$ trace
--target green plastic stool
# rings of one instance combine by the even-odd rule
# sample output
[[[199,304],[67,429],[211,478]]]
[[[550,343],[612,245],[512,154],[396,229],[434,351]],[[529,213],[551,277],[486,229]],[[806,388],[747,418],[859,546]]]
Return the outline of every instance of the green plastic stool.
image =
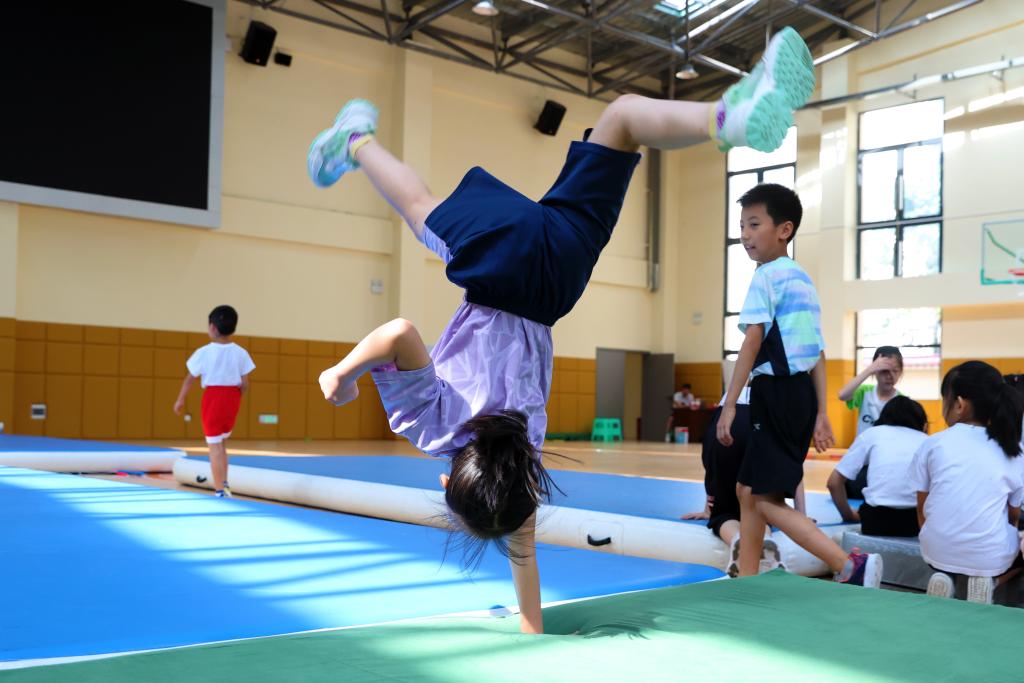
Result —
[[[621,421],[617,418],[594,418],[591,436],[592,441],[610,442],[623,440]]]

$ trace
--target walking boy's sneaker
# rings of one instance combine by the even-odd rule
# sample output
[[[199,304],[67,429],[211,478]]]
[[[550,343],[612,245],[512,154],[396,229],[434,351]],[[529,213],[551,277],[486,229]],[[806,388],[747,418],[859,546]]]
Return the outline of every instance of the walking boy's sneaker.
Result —
[[[365,99],[354,99],[345,104],[336,118],[333,126],[321,132],[314,140],[310,147],[307,160],[309,174],[315,185],[324,188],[333,184],[345,173],[359,167],[352,154],[350,144],[354,135],[373,135],[376,131],[379,112],[374,104]]]
[[[882,572],[882,559],[880,555],[860,553],[859,548],[853,548],[842,570],[836,577],[836,582],[862,586],[868,588],[880,588]]]
[[[931,596],[942,598],[952,598],[954,595],[954,582],[950,576],[942,572],[934,572],[928,581],[926,593]]]
[[[220,498],[232,498],[233,496],[229,487],[225,486],[224,488],[215,491],[215,497]]]
[[[803,106],[811,95],[815,84],[813,60],[807,47],[800,35],[790,27],[785,27],[772,38],[762,58],[749,75],[729,88],[713,109],[714,119],[710,126],[711,137],[720,142],[719,147],[722,151],[738,146],[745,146],[764,152],[771,152],[779,147],[793,121],[793,111]]]
[[[993,604],[993,594],[996,582],[995,579],[988,577],[969,577],[967,583],[967,601],[970,602],[984,604]]]

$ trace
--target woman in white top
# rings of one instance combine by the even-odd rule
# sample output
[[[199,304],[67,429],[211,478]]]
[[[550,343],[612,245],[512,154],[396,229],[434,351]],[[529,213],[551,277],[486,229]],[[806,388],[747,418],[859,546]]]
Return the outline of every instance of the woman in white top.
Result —
[[[860,434],[829,477],[828,488],[834,503],[845,522],[861,522],[862,532],[867,535],[902,537],[916,537],[919,531],[916,504],[916,490],[908,481],[908,470],[915,453],[927,437],[927,415],[921,404],[905,396],[896,396],[887,402],[872,427]],[[856,478],[863,468],[867,468],[867,485],[863,490],[864,502],[857,512],[849,506],[846,487],[848,481]]]
[[[1020,458],[1023,403],[1020,395],[1006,383],[994,367],[979,361],[968,361],[949,370],[942,383],[943,416],[950,428],[927,439],[916,453],[910,469],[910,478],[917,491],[922,556],[937,572],[928,583],[928,594],[949,597],[953,594],[953,574],[967,575],[967,600],[990,603],[994,587],[1015,576],[1022,566],[1017,527],[1024,490],[1024,459]]]

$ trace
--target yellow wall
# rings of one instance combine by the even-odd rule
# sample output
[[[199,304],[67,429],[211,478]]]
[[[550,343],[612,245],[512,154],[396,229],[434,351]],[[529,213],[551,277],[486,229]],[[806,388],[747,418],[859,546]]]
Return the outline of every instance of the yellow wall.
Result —
[[[382,108],[380,140],[416,166],[439,196],[450,191],[469,167],[479,164],[532,198],[541,197],[557,174],[569,143],[596,120],[604,104],[263,11],[233,0],[228,5],[228,32],[237,45],[250,19],[266,20],[278,30],[278,45],[295,56],[291,68],[257,68],[227,54],[221,228],[215,230],[0,203],[0,316],[20,321],[154,331],[202,329],[208,309],[223,302],[237,306],[245,333],[270,339],[354,341],[389,318],[404,314],[419,326],[428,343],[437,337],[462,295],[444,279],[443,264],[411,241],[395,215],[362,174],[353,173],[329,191],[314,188],[304,173],[307,146],[344,100],[368,96]],[[824,111],[799,112],[798,188],[807,209],[796,252],[819,288],[829,360],[829,390],[852,372],[854,311],[873,307],[937,305],[967,310],[982,303],[1009,307],[1017,301],[1011,287],[981,287],[977,281],[981,221],[1024,215],[1016,166],[1024,151],[1024,127],[992,128],[1024,119],[1023,106],[1009,105],[948,121],[945,167],[944,273],[933,277],[876,283],[853,281],[856,115],[861,110],[909,101],[893,94]],[[592,365],[597,346],[674,353],[679,363],[717,368],[697,375],[701,398],[718,400],[714,384],[721,355],[725,202],[725,156],[708,144],[663,155],[663,247],[660,291],[646,290],[646,160],[638,167],[616,231],[576,309],[554,329],[556,366],[550,432],[587,431],[593,411]],[[819,69],[820,93],[828,97],[1001,58],[1024,41],[1017,0],[992,0],[860,50]],[[945,314],[944,357],[1012,357],[1022,318],[1013,308]],[[986,76],[919,91],[918,98],[946,96],[948,110],[1024,82],[1024,69],[1006,73],[1005,84]],[[530,128],[545,98],[567,104],[568,112],[557,137],[545,137]],[[0,327],[0,416],[5,408],[4,382],[15,383]],[[370,280],[383,281],[384,294],[370,294]]]
[[[371,98],[382,109],[380,140],[417,167],[437,194],[446,195],[470,167],[478,163],[528,195],[539,199],[556,177],[569,143],[597,120],[602,104],[354,36],[231,1],[227,29],[237,45],[250,19],[265,19],[278,30],[278,45],[295,55],[291,68],[256,68],[229,54],[226,63],[222,228],[209,230],[29,206],[5,205],[0,215],[0,254],[17,254],[16,268],[0,269],[15,285],[0,288],[0,314],[20,319],[156,329],[194,329],[213,305],[229,301],[241,311],[242,326],[253,334],[298,339],[355,339],[399,313],[413,319],[428,340],[436,338],[462,295],[444,279],[442,264],[419,245],[410,245],[395,215],[362,174],[354,173],[329,190],[316,189],[305,175],[305,155],[310,139],[329,122],[340,104],[354,95]],[[646,164],[640,164],[614,236],[594,275],[593,285],[574,312],[554,331],[558,354],[593,358],[597,343],[610,347],[651,348],[656,295],[646,291],[645,230]],[[557,138],[541,135],[530,127],[545,98],[564,102],[569,110]],[[385,293],[370,295],[370,280],[382,280]]]

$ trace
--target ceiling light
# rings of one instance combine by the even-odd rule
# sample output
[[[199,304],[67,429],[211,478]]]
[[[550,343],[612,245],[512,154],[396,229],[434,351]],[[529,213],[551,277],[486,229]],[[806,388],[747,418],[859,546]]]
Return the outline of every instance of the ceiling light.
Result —
[[[479,0],[472,9],[473,13],[483,16],[492,17],[498,15],[499,11],[493,3],[489,0]]]
[[[688,63],[678,71],[675,73],[676,78],[683,80],[689,80],[696,79],[699,75],[699,74],[692,64]]]

